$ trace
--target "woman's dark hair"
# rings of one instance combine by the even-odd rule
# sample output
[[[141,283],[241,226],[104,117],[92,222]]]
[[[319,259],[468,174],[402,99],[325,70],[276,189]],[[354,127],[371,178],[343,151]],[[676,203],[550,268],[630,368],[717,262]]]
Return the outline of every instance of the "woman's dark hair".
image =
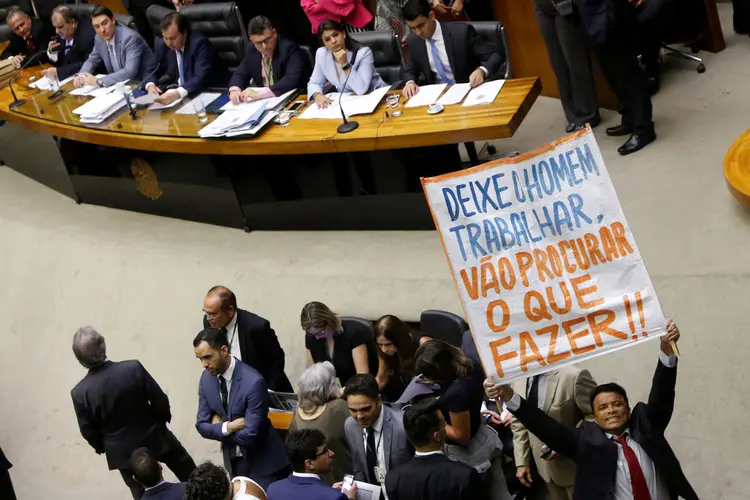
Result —
[[[470,377],[472,373],[472,362],[461,350],[441,340],[431,340],[420,346],[416,353],[416,372],[431,381],[441,384],[448,384],[453,382],[458,379],[464,379]]]
[[[417,343],[413,340],[410,327],[396,316],[390,315],[385,315],[378,319],[375,324],[373,331],[376,342],[378,337],[382,336],[392,343],[398,352],[395,356],[387,356],[378,348],[378,356],[384,360],[389,372],[398,375],[404,375],[412,378],[415,373],[414,366],[415,354],[418,347]]]
[[[340,22],[328,19],[320,23],[317,33],[320,40],[323,44],[323,33],[328,30],[333,30],[338,31],[343,33],[345,37],[345,46],[347,50],[352,51],[359,45],[349,36],[346,30],[345,26]]]

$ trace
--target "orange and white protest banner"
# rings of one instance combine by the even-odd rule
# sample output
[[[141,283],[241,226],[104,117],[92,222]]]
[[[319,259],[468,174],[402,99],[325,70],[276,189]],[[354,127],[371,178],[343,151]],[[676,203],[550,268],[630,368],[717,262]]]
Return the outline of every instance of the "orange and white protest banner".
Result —
[[[479,353],[487,375],[507,382],[552,370],[664,335],[666,321],[650,278],[633,237],[593,134],[587,129],[517,157],[497,161],[437,177],[421,180]]]

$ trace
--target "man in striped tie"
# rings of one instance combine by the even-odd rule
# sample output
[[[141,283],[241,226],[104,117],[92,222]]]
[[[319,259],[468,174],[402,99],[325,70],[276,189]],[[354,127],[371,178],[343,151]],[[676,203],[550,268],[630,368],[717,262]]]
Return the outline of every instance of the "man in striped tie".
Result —
[[[19,68],[23,65],[28,63],[39,64],[47,62],[46,54],[39,54],[33,61],[29,59],[46,48],[54,33],[51,27],[45,22],[31,18],[27,13],[16,7],[11,7],[6,17],[6,22],[13,32],[8,45],[0,56],[2,60],[10,59],[15,68]]]
[[[490,397],[500,397],[506,402],[507,407],[524,426],[557,453],[572,459],[578,464],[573,492],[573,500],[668,500],[679,497],[688,500],[699,500],[697,495],[682,471],[680,464],[664,435],[673,413],[677,372],[677,358],[671,345],[681,337],[679,330],[673,321],[667,320],[666,335],[661,337],[659,359],[647,403],[639,403],[631,410],[626,391],[616,383],[599,384],[592,392],[591,399],[595,422],[584,422],[580,427],[574,428],[560,423],[523,399],[508,385],[495,384],[490,380],[485,381],[485,389]]]

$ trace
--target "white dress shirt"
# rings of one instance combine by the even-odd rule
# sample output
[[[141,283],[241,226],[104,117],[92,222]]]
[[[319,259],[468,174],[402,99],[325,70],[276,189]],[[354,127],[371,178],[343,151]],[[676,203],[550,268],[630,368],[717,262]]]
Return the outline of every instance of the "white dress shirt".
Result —
[[[450,80],[455,82],[455,80],[448,56],[440,22],[436,21],[435,20],[436,28],[432,38],[436,46],[438,54],[445,70],[445,74]],[[440,81],[440,77],[437,71],[430,40],[425,41],[425,43],[431,72],[436,75],[436,80],[439,83],[448,83]]]
[[[387,465],[384,454],[384,447],[382,431],[384,415],[384,410],[381,405],[381,411],[379,416],[373,424],[372,427],[374,431],[374,439],[376,447],[376,455],[379,467],[383,469],[384,473],[387,473]],[[362,430],[362,434],[365,452],[367,452],[367,431],[364,427]]]
[[[184,83],[179,76],[182,72],[184,55],[184,49],[180,49],[175,51],[176,58],[178,71],[177,74],[177,82],[179,87],[176,89],[171,89],[165,93],[171,93],[175,92],[179,94],[180,98],[184,98],[188,95],[188,91],[183,87]],[[146,90],[148,90],[149,86],[154,85],[155,87],[155,83],[149,82],[145,87]],[[240,357],[238,349],[237,351],[237,357]],[[231,334],[231,331],[227,328],[228,333]],[[234,352],[234,349],[231,350]],[[235,317],[236,319],[236,312]]]
[[[652,460],[638,444],[626,433],[626,441],[636,455],[641,466],[652,500],[669,500],[669,494],[666,485],[660,476]],[[622,446],[618,444],[618,453],[614,500],[633,500],[632,488],[629,470]],[[667,368],[673,368],[677,363],[677,356],[668,356],[660,351],[659,358],[660,362]],[[508,410],[515,411],[519,408],[521,400],[519,393],[515,393],[507,404]],[[604,433],[610,439],[615,436],[608,433]]]
[[[292,475],[296,477],[307,478],[314,478],[320,480],[320,476],[318,474],[308,473],[299,473],[293,470]]]
[[[444,456],[444,452],[441,450],[437,450],[435,451],[427,452],[423,452],[415,451],[415,456],[419,457],[423,457],[435,455],[439,454]]]
[[[144,491],[148,491],[152,489],[156,488],[163,484],[167,482],[168,481],[162,480],[161,482],[156,485],[155,485],[152,487],[146,487],[145,486]]]
[[[238,330],[238,314],[236,311],[230,323],[226,327],[230,350],[230,353],[235,357],[241,361],[242,360],[240,343],[239,339]]]
[[[60,51],[64,51],[66,47],[67,48],[71,47],[73,44],[73,39],[69,39],[71,40],[64,40],[64,43],[58,52],[50,52],[48,49],[47,53],[48,59],[53,63],[57,62],[59,55]]]
[[[227,404],[231,394],[232,378],[236,363],[234,356],[231,356],[230,364],[226,371],[221,375],[225,378],[227,386]],[[222,425],[222,434],[227,437],[230,433],[228,429],[228,422],[224,422]]]
[[[111,40],[105,42],[108,47],[107,48],[110,58],[114,73],[122,69],[122,62],[119,60],[116,48],[116,33]]]

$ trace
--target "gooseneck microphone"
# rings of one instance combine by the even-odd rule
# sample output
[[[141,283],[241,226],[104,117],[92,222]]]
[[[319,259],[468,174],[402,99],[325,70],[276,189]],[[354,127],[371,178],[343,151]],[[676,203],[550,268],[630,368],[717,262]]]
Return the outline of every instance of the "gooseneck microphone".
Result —
[[[356,60],[357,52],[357,48],[353,52],[352,60],[350,64],[350,69],[346,76],[341,90],[341,94],[339,97],[339,105],[343,121],[344,122],[337,127],[337,132],[342,134],[351,132],[358,128],[359,124],[357,121],[349,121],[345,114],[342,103],[347,83],[350,76],[354,68],[354,64]]]
[[[14,102],[9,105],[9,109],[14,111],[25,104],[27,102],[26,99],[18,99],[14,91],[13,87],[13,83],[14,79],[11,79],[8,85],[11,91]],[[24,69],[29,66],[32,61],[38,56],[42,54],[46,54],[47,49],[44,49],[31,56],[19,69],[19,73]]]

